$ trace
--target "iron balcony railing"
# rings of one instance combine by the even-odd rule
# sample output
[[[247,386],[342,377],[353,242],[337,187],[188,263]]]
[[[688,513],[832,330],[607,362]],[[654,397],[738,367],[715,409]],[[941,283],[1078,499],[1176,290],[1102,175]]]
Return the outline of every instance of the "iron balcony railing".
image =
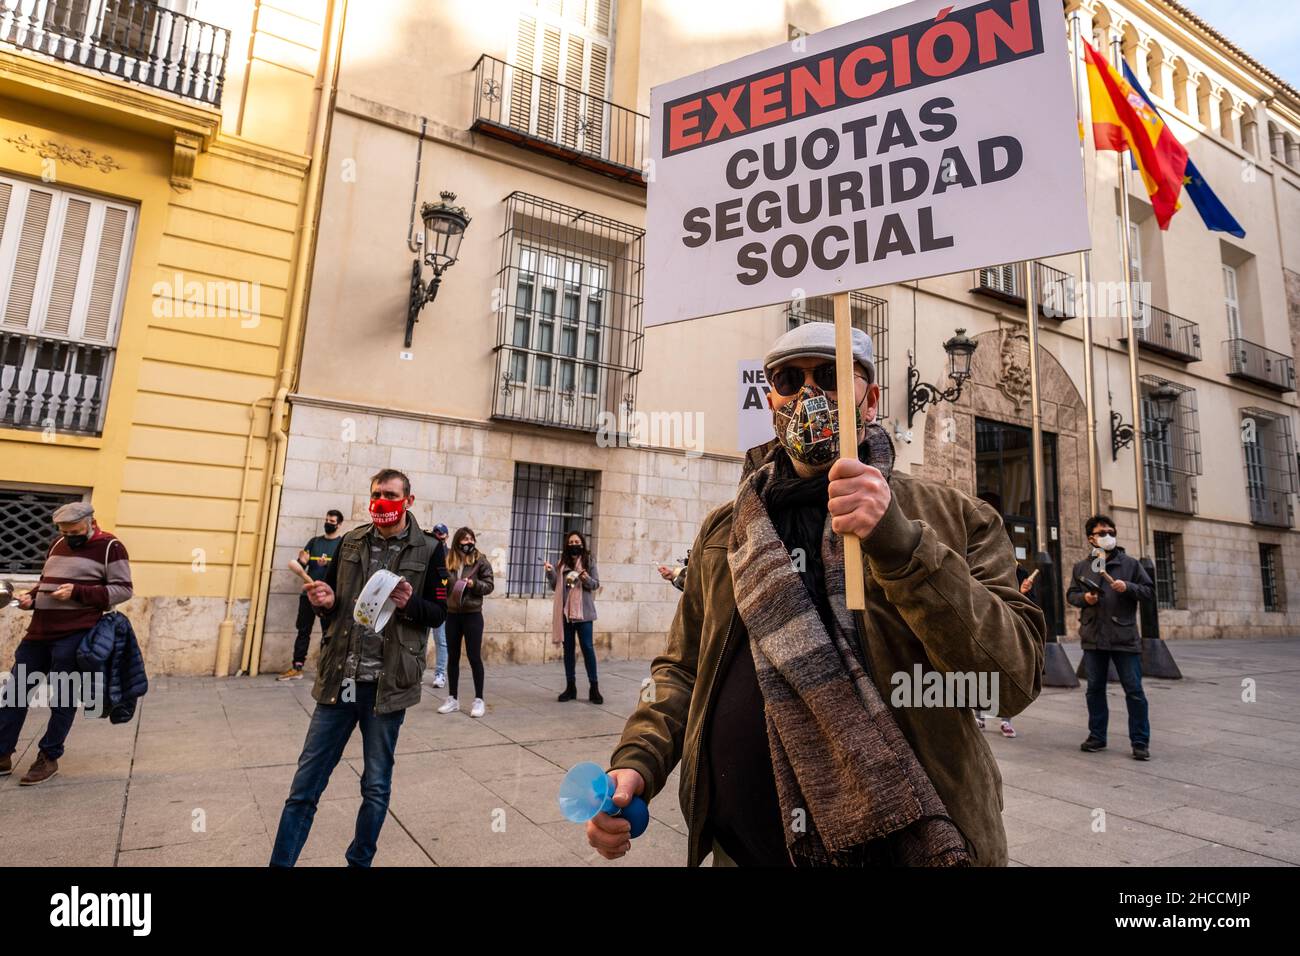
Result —
[[[0,0],[0,44],[41,54],[57,60],[214,107],[220,107],[230,40],[229,30],[162,7],[156,0]]]
[[[1040,262],[1033,261],[1035,295],[1040,315],[1045,318],[1062,320],[1075,317],[1076,280],[1073,275]],[[982,268],[976,272],[976,285],[971,291],[1021,306],[1025,306],[1024,274],[1023,263],[1011,263],[1005,265]]]
[[[1138,300],[1135,304],[1134,320],[1135,332],[1140,348],[1186,362],[1199,361],[1202,357],[1199,324]],[[1119,340],[1127,344],[1127,334]]]
[[[472,129],[572,163],[617,179],[644,185],[643,168],[648,150],[649,117],[584,91],[484,54],[475,64],[475,95]]]
[[[1253,523],[1275,527],[1288,528],[1293,527],[1293,515],[1289,494],[1273,488],[1250,485],[1248,489],[1251,517]]]
[[[1225,341],[1228,352],[1228,374],[1281,392],[1295,391],[1294,361],[1290,356],[1271,350],[1242,338],[1236,338]]]
[[[92,435],[101,434],[114,352],[112,346],[0,330],[0,427],[40,430],[54,436],[61,432]]]

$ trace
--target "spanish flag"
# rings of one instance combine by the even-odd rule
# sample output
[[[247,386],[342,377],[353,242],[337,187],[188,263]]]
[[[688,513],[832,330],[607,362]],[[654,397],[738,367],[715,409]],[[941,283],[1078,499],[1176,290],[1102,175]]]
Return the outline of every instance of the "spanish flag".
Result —
[[[1179,207],[1178,197],[1183,187],[1188,154],[1152,106],[1092,45],[1084,42],[1095,145],[1098,150],[1130,151],[1141,174],[1160,228],[1167,229],[1170,220]]]

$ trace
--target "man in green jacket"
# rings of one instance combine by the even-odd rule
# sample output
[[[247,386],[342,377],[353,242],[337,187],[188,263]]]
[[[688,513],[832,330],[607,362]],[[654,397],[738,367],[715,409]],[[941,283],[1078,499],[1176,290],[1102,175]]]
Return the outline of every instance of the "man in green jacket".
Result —
[[[654,693],[643,696],[609,762],[621,807],[635,794],[652,801],[680,762],[680,802],[689,830],[688,865],[697,865],[712,851],[715,865],[1006,865],[1000,773],[960,689],[992,685],[998,712],[1014,716],[1040,693],[1045,629],[1044,614],[1017,589],[1014,555],[999,515],[990,506],[947,486],[893,472],[893,445],[875,420],[880,396],[869,335],[853,331],[857,456],[839,457],[833,325],[813,321],[781,336],[765,358],[777,440],[750,451],[735,501],[709,514],[692,547],[691,569],[663,654],[651,664]],[[862,543],[867,610],[846,610],[842,535],[852,532]],[[627,821],[601,814],[587,824],[588,841],[606,858],[619,858],[631,849]],[[942,695],[897,692],[918,679],[926,686],[943,685]]]
[[[445,621],[448,577],[443,544],[421,531],[409,509],[414,500],[406,474],[386,468],[371,478],[370,522],[344,535],[325,579],[303,585],[309,601],[325,621],[314,696],[316,704],[291,789],[281,816],[270,865],[293,867],[308,837],[318,802],[355,728],[360,725],[363,741],[364,770],[360,784],[362,797],[354,838],[345,855],[349,866],[370,867],[388,808],[396,743],[406,709],[419,703],[429,631]],[[396,609],[379,632],[354,620],[354,607],[367,581],[382,568],[402,577],[390,596]]]

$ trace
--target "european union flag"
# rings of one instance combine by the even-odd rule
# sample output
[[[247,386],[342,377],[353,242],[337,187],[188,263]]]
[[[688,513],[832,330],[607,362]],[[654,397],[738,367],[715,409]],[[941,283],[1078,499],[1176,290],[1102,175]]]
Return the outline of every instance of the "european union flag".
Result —
[[[1193,203],[1207,228],[1213,231],[1221,231],[1239,238],[1245,238],[1245,231],[1226,208],[1201,175],[1189,156],[1185,169],[1184,182],[1184,190]],[[1125,78],[1140,94],[1155,111],[1160,113],[1125,61],[1123,68]]]

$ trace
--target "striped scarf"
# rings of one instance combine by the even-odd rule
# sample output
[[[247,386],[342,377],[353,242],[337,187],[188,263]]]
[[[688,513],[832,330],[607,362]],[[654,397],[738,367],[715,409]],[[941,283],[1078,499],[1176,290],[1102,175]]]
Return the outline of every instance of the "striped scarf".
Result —
[[[829,633],[772,523],[764,502],[764,491],[776,471],[772,455],[743,481],[737,495],[728,555],[738,610],[749,634],[759,686],[764,699],[768,737],[788,848],[799,865],[961,866],[970,864],[964,840],[854,649],[854,616],[846,608],[842,537],[832,533],[828,514],[821,541],[827,593],[836,625]]]

